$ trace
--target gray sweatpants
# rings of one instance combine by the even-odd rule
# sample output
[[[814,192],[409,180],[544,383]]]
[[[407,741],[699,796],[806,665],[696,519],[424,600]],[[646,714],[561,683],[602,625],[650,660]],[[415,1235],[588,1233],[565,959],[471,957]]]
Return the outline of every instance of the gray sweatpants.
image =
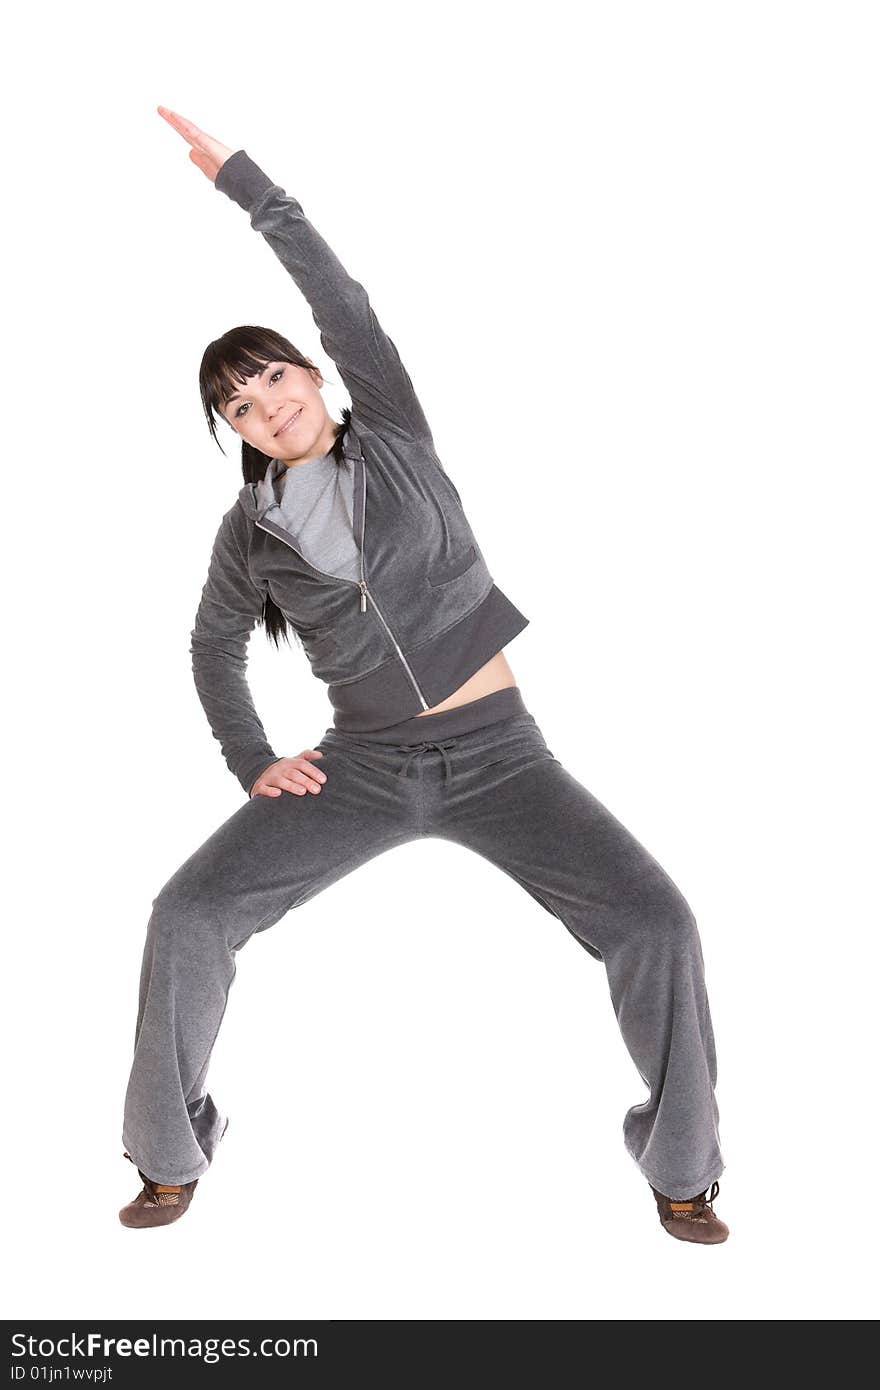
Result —
[[[623,1142],[645,1178],[666,1196],[685,1199],[707,1188],[725,1168],[719,1145],[715,1049],[698,927],[686,899],[658,863],[607,809],[556,760],[515,685],[449,711],[414,718],[378,733],[352,734],[329,728],[318,746],[327,780],[318,794],[254,797],[232,814],[175,872],[153,900],[141,972],[134,1058],[125,1099],[122,1142],[140,1170],[157,1182],[184,1183],[206,1173],[227,1124],[206,1088],[208,1066],[236,971],[237,954],[247,941],[344,875],[391,847],[428,836],[452,840],[485,857],[520,883],[606,969],[611,997],[625,1045],[651,1095],[625,1112]]]

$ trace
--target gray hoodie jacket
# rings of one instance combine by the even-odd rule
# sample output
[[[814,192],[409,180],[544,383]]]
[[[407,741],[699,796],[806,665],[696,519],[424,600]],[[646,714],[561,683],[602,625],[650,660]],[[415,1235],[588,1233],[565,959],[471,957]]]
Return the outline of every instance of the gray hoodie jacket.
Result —
[[[303,559],[282,509],[284,461],[272,459],[261,482],[245,485],[219,525],[191,637],[192,668],[198,695],[226,762],[246,792],[279,755],[272,749],[252,700],[246,676],[248,642],[269,594],[299,635],[314,675],[327,684],[336,729],[361,733],[393,725],[441,702],[526,627],[528,621],[495,584],[463,510],[460,495],[436,455],[430,428],[393,342],[381,328],[363,286],[351,277],[305,215],[298,201],[272,182],[241,148],[222,165],[214,185],[244,209],[305,296],[319,330],[322,347],[336,365],[352,401],[341,446],[354,478],[354,528],[360,554],[360,580],[325,575]]]

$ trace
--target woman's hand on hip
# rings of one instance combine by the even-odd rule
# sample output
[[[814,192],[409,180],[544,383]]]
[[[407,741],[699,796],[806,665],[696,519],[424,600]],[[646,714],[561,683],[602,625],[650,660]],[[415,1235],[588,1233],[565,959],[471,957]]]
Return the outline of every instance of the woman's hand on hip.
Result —
[[[189,158],[213,182],[222,166],[234,150],[222,144],[177,113],[163,106],[158,106],[157,111],[191,146]]]
[[[298,756],[279,759],[265,770],[253,785],[250,794],[251,799],[258,795],[277,797],[286,791],[303,796],[306,792],[319,793],[327,775],[312,767],[310,760],[323,757],[321,750],[308,749]]]

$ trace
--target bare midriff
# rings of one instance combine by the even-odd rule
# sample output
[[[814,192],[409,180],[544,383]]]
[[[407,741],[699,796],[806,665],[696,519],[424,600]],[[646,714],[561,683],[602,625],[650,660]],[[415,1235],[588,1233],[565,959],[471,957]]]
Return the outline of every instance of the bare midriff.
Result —
[[[499,651],[461,686],[443,701],[427,710],[421,711],[417,717],[453,708],[483,697],[503,688],[517,685],[515,678],[503,651]]]

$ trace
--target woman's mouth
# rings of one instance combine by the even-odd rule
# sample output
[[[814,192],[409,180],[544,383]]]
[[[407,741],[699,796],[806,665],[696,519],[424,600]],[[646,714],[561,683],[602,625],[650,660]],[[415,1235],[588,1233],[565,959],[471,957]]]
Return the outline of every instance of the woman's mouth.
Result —
[[[304,408],[300,407],[290,419],[276,433],[276,437],[284,433],[294,426],[297,421],[300,417]]]

